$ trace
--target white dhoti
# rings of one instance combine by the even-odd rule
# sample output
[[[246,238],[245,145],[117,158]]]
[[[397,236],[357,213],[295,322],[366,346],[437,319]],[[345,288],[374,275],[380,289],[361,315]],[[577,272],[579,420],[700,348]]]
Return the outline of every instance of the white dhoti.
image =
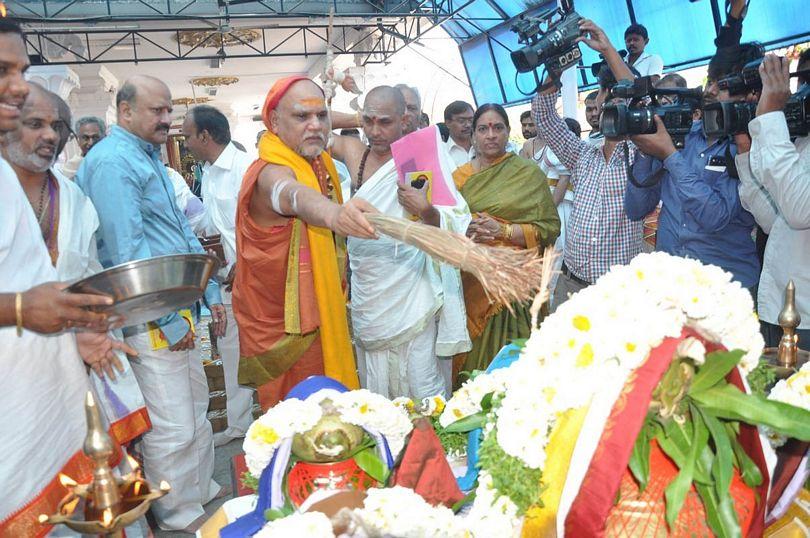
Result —
[[[559,254],[554,263],[552,277],[549,283],[550,303],[553,303],[554,292],[561,269],[565,242],[567,225],[573,208],[574,192],[570,187],[570,182],[569,187],[565,192],[563,200],[557,205],[557,210],[560,221],[560,233],[555,242],[554,248]],[[570,180],[570,173],[561,163],[557,157],[548,146],[545,146],[535,154],[534,159],[546,175],[550,184],[550,189],[553,195],[556,188],[557,182],[564,178]]]
[[[359,369],[364,386],[389,398],[404,397],[420,398],[438,394],[449,395],[450,359],[441,359],[470,348],[458,270],[434,261],[422,251],[383,235],[377,240],[349,239],[347,243],[352,273],[351,300],[352,326],[358,353]],[[397,200],[398,173],[392,158],[365,182],[355,195],[368,201],[384,214],[402,218],[409,217]],[[469,209],[450,181],[457,205],[437,207],[441,216],[441,228],[463,233],[470,221]],[[434,176],[451,177],[452,165],[449,155],[444,154],[436,159],[441,163],[442,175],[434,171]]]
[[[80,453],[86,432],[84,412],[84,398],[89,386],[84,364],[77,351],[74,334],[68,333],[46,336],[25,330],[19,338],[14,327],[0,328],[0,410],[0,456],[0,486],[4,490],[0,500],[0,536],[29,536],[41,530],[36,518],[42,513],[55,513],[57,500],[66,491],[59,485],[57,474],[63,472],[80,481],[90,481],[92,469],[91,462]],[[0,293],[23,292],[37,285],[57,279],[32,209],[12,169],[0,157]]]
[[[165,479],[172,487],[170,493],[153,504],[152,509],[160,527],[167,529],[183,529],[205,513],[202,506],[213,499],[221,487],[213,480],[214,456],[211,425],[207,418],[209,395],[207,379],[197,350],[172,352],[167,348],[152,351],[148,333],[143,331],[126,338],[126,343],[138,351],[139,356],[130,358],[131,365],[143,393],[153,428],[143,436],[141,446],[146,477],[155,483]]]
[[[223,305],[226,309],[227,321],[227,330],[225,336],[217,338],[217,346],[222,360],[225,384],[228,428],[224,431],[214,434],[214,446],[220,446],[234,439],[244,437],[252,421],[253,390],[239,385],[238,380],[239,356],[239,336],[238,327],[231,304],[231,294],[222,290]]]

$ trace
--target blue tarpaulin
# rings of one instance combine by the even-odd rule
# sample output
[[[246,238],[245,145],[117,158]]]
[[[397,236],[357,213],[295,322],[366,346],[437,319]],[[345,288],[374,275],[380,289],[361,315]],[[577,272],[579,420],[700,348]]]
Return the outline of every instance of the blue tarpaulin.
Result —
[[[717,30],[725,19],[724,2],[720,0],[575,0],[575,8],[580,15],[593,20],[606,31],[607,35],[618,49],[624,48],[623,32],[633,21],[642,24],[649,30],[650,42],[645,50],[662,56],[667,71],[706,64],[715,50],[713,42]],[[515,18],[525,12],[535,15],[556,7],[556,1],[506,0],[474,0],[442,26],[458,43],[477,104],[488,102],[514,104],[527,101],[536,84],[532,73],[518,75],[511,61],[510,52],[519,48],[516,35],[509,30]],[[743,28],[743,41],[759,41],[770,49],[808,40],[810,36],[810,0],[752,0]],[[596,82],[587,67],[598,60],[597,54],[586,46],[581,45],[583,56],[578,75],[580,89],[592,87]]]

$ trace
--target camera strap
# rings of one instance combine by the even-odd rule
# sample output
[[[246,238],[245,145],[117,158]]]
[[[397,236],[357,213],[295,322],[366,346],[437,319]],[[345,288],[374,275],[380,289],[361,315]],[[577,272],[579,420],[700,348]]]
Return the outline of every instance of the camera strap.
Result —
[[[624,157],[627,175],[628,179],[632,185],[638,188],[642,188],[643,189],[655,187],[661,180],[665,170],[663,167],[654,174],[653,174],[651,183],[646,184],[642,184],[635,179],[629,157],[629,149],[625,141],[624,148]]]
[[[735,160],[730,151],[731,143],[725,148],[726,170],[727,174],[732,178],[739,181],[739,176]]]

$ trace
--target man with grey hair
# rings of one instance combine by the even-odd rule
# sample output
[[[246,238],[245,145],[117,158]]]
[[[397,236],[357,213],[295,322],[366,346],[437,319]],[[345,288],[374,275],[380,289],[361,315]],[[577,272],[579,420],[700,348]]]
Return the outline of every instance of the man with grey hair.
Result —
[[[161,158],[160,147],[166,142],[171,123],[172,102],[169,88],[158,78],[139,75],[126,80],[116,96],[117,124],[85,157],[76,176],[76,182],[95,205],[101,223],[97,233],[100,262],[106,267],[162,255],[203,253],[203,249],[175,200],[173,187]],[[154,482],[166,479],[172,486],[172,491],[151,507],[161,529],[195,532],[207,518],[203,506],[223,491],[213,479],[214,459],[212,429],[207,417],[208,387],[200,356],[192,353],[195,339],[194,321],[189,308],[182,309],[144,325],[124,327],[125,341],[139,353],[131,362],[148,407],[153,429],[143,435],[142,448],[146,477]],[[226,316],[217,282],[210,280],[204,295],[211,312],[216,336],[223,336],[226,326]]]
[[[421,97],[417,88],[408,86],[404,84],[398,84],[394,87],[399,90],[405,100],[406,110],[403,118],[405,122],[405,126],[403,130],[403,135],[409,134],[419,129],[422,111],[421,106]]]
[[[75,126],[76,137],[83,156],[87,155],[91,148],[106,136],[106,125],[103,119],[94,116],[86,116],[77,120]]]

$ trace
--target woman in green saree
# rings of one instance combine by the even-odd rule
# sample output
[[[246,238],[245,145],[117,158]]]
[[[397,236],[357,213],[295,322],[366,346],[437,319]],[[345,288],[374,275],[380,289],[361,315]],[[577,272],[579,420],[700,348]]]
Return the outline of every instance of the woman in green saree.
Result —
[[[478,108],[473,117],[473,144],[476,149],[476,157],[455,171],[453,177],[457,188],[468,204],[473,218],[466,235],[476,242],[522,249],[540,249],[553,244],[560,231],[560,221],[544,175],[537,164],[506,151],[509,134],[509,122],[505,110],[498,104],[485,104]],[[513,314],[504,306],[490,303],[480,283],[470,274],[462,273],[462,282],[464,293],[468,327],[473,346],[471,351],[456,357],[456,365],[467,371],[485,369],[500,349],[511,340],[528,337],[531,329],[529,304],[512,304]]]

